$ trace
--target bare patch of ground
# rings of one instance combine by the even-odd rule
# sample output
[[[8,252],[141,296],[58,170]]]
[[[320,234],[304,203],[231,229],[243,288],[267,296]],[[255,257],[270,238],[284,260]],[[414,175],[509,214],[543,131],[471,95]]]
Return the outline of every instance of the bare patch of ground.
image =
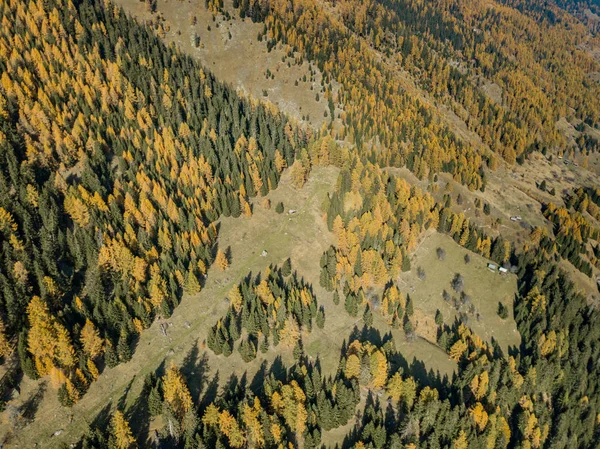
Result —
[[[480,87],[481,91],[490,99],[499,105],[503,105],[503,101],[502,96],[503,91],[501,87],[497,84],[493,82],[488,80],[484,80]]]

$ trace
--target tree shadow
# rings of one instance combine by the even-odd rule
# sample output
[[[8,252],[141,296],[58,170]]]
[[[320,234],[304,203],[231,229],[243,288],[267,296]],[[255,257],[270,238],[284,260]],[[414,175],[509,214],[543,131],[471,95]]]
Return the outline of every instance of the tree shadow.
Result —
[[[403,373],[409,373],[409,366],[408,362],[404,356],[400,352],[396,351],[391,354],[387,357],[390,363],[392,373],[398,372]]]
[[[129,337],[129,343],[128,345],[130,349],[131,353],[131,358],[134,355],[138,348],[141,334],[135,334]]]
[[[109,400],[108,402],[102,409],[93,419],[89,426],[92,429],[103,429],[108,428],[110,422],[112,405],[112,401]]]
[[[24,375],[23,370],[18,368],[20,367],[17,362],[13,360],[5,360],[4,363],[9,366],[1,380],[0,393],[0,401],[8,402],[13,391],[20,393],[20,387],[19,387]]]
[[[194,403],[197,403],[208,380],[209,365],[208,364],[208,355],[204,351],[201,355],[198,345],[198,340],[196,340],[190,350],[185,357],[180,371],[185,375],[190,392]]]
[[[284,364],[282,358],[278,355],[273,361],[269,370],[269,374],[274,376],[273,377],[277,380],[284,382],[286,381],[288,371],[286,366]]]
[[[394,408],[389,400],[386,406],[384,424],[389,436],[393,432],[397,425],[397,417]]]
[[[322,374],[322,366],[321,362],[320,357],[318,354],[317,357],[313,365],[313,369],[316,369],[318,372]]]
[[[342,443],[341,448],[342,449],[349,449],[355,445],[358,442],[359,438],[358,428],[355,424],[355,427],[346,434]]]
[[[48,383],[47,381],[41,381],[36,391],[25,401],[21,407],[22,415],[23,418],[28,421],[33,421],[38,410],[40,404],[44,396],[47,389]]]
[[[408,369],[408,373],[418,381],[420,387],[428,386],[437,389],[442,397],[449,393],[450,389],[450,383],[447,375],[441,376],[439,370],[435,373],[431,367],[428,371],[423,361],[419,360],[413,356],[413,360]]]
[[[166,359],[163,359],[161,363],[156,369],[154,372],[155,377],[158,379],[164,376],[166,372]]]
[[[137,398],[133,405],[127,410],[126,416],[130,424],[132,431],[136,436],[136,439],[140,442],[148,441],[147,440],[149,436],[151,417],[148,406],[148,393],[150,392],[144,390]]]
[[[126,401],[132,386],[136,378],[136,375],[134,375],[125,388],[122,393],[117,402],[117,408],[120,410],[124,410],[125,408]]]
[[[240,379],[237,375],[233,372],[224,386],[223,391],[223,398],[226,403],[236,404],[240,402],[245,397],[247,385],[247,372],[245,372]]]
[[[150,426],[152,419],[148,404],[148,396],[152,388],[158,384],[159,380],[166,373],[166,360],[163,360],[160,365],[156,368],[154,372],[146,376],[142,390],[132,406],[126,411],[126,417],[136,438],[140,442],[145,442],[149,441],[150,435]],[[119,399],[118,408],[122,411],[125,404],[125,400],[133,381],[133,379],[125,390],[123,396]]]
[[[264,385],[264,381],[267,375],[268,362],[265,360],[263,360],[259,368],[255,374],[249,386],[250,390],[256,395],[258,396],[263,390]]]
[[[355,325],[349,337],[349,342],[356,340],[363,342],[369,342],[375,346],[382,347],[390,338],[386,335],[382,338],[381,332],[377,329],[373,327],[364,326],[361,330]]]
[[[200,408],[203,409],[207,407],[213,402],[214,402],[216,398],[218,393],[219,383],[219,372],[218,370],[208,384],[203,396],[199,403]]]
[[[348,344],[350,344],[344,339],[341,345],[340,350],[339,360],[346,356],[348,348]]]

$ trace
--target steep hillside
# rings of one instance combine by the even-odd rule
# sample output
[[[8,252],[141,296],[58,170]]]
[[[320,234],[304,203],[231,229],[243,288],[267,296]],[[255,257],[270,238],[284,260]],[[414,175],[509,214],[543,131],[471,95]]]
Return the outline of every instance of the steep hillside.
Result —
[[[7,447],[131,449],[135,447],[206,448],[532,449],[593,448],[600,439],[600,298],[600,182],[597,173],[600,126],[598,39],[570,2],[371,0],[360,1],[283,0],[182,1],[0,0],[0,446]]]

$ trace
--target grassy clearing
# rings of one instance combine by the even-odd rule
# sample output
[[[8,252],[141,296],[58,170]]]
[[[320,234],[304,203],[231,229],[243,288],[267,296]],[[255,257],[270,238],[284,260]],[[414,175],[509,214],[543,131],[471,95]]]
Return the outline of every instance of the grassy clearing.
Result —
[[[126,11],[144,22],[155,20],[159,14],[165,20],[161,22],[169,29],[163,38],[167,44],[174,43],[185,52],[197,58],[220,80],[230,84],[244,93],[262,101],[271,102],[282,111],[301,121],[303,116],[308,115],[310,124],[318,128],[325,122],[329,123],[330,118],[324,117],[324,112],[329,110],[322,88],[320,70],[313,66],[313,71],[317,71],[314,81],[310,82],[309,65],[306,61],[301,65],[294,65],[293,58],[288,58],[283,48],[279,44],[268,52],[266,40],[259,42],[256,37],[263,29],[263,24],[253,23],[251,19],[240,19],[237,10],[233,9],[232,0],[224,0],[224,10],[228,11],[233,19],[228,21],[220,15],[213,18],[213,14],[205,8],[204,0],[158,0],[157,14],[147,13],[144,2],[137,0],[115,0],[116,3],[124,7]],[[200,47],[195,47],[193,41],[194,32],[200,39]],[[274,78],[266,78],[267,69],[273,74]],[[333,93],[337,92],[337,83],[332,83]],[[192,26],[191,19],[195,16],[198,21]],[[316,101],[317,91],[321,97]]]
[[[458,314],[451,304],[445,301],[441,295],[444,289],[454,296],[459,297],[452,289],[450,283],[456,273],[460,273],[464,278],[465,291],[480,314],[480,320],[470,316],[469,324],[477,335],[489,341],[494,337],[505,351],[510,346],[520,344],[520,338],[515,322],[512,318],[513,301],[516,290],[516,276],[511,274],[503,275],[491,272],[487,267],[488,260],[459,246],[448,236],[431,231],[421,243],[411,258],[412,271],[401,275],[399,281],[400,289],[412,297],[414,306],[430,319],[435,316],[436,310],[441,310],[446,324],[451,324]],[[503,321],[497,314],[499,300],[509,308],[509,318]],[[439,261],[435,250],[439,247],[446,251],[445,260]],[[420,280],[417,275],[418,266],[425,268],[426,280]],[[470,264],[466,264],[463,257],[468,253],[471,258]],[[430,335],[429,322],[427,327],[419,331]]]

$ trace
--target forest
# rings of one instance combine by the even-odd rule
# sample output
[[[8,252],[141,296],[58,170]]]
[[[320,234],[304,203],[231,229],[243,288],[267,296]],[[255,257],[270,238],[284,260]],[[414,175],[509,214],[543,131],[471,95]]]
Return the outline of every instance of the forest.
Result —
[[[299,64],[304,58],[319,68],[332,118],[320,131],[297,123],[272,105],[249,97],[221,82],[195,59],[107,0],[0,0],[0,356],[5,367],[16,361],[1,383],[3,391],[16,388],[20,380],[50,379],[61,407],[74,410],[103,373],[132,361],[140,337],[155,322],[169,318],[184,298],[200,294],[207,284],[211,268],[226,272],[235,255],[219,241],[222,219],[243,220],[271,204],[263,199],[287,178],[300,196],[315,166],[336,167],[337,178],[318,211],[332,237],[320,259],[317,280],[305,279],[292,257],[265,268],[249,266],[226,294],[226,313],[210,318],[205,347],[223,365],[238,357],[247,365],[261,360],[261,370],[253,378],[207,379],[212,393],[203,395],[177,364],[164,360],[160,370],[144,375],[142,390],[134,408],[116,406],[95,416],[72,448],[325,448],[325,434],[335,431],[343,435],[335,447],[403,449],[597,448],[600,440],[600,312],[563,269],[566,261],[590,279],[600,267],[600,191],[596,185],[560,191],[555,202],[542,202],[541,214],[548,226],[530,227],[530,243],[522,248],[482,227],[432,194],[442,172],[471,191],[485,192],[487,174],[502,164],[522,164],[530,153],[598,152],[600,85],[588,75],[600,71],[600,64],[580,46],[598,39],[571,13],[585,2],[492,2],[389,0],[319,2],[304,0],[294,2],[234,0],[236,14],[262,25],[258,40],[283,47]],[[391,332],[400,328],[409,343],[416,339],[415,301],[398,280],[401,273],[423,269],[411,265],[411,256],[428,231],[447,235],[462,249],[481,256],[516,276],[517,292],[511,300],[521,344],[504,351],[497,340],[481,338],[469,326],[477,311],[461,312],[451,319],[435,316],[435,347],[457,366],[450,377],[408,365]],[[316,330],[325,330],[334,313],[361,325],[349,328],[333,374],[324,371],[321,359],[310,356],[305,343]],[[396,75],[396,63],[417,79],[421,88],[460,117],[482,142],[477,146],[452,130],[433,105],[410,93]],[[568,115],[583,131],[575,146],[557,129],[555,122]],[[388,168],[405,167],[429,185],[421,189]],[[487,82],[501,86],[501,99],[490,98],[483,87]],[[463,278],[457,273],[450,287],[464,301]],[[295,213],[279,203],[273,212],[290,221]],[[140,432],[150,421],[163,424],[150,435]],[[285,349],[293,355],[290,363],[273,354]],[[477,213],[489,215],[490,204],[478,202]],[[340,107],[340,128],[333,127],[335,106]],[[374,315],[383,319],[384,329],[374,327]],[[206,2],[217,15],[225,6]],[[501,303],[498,315],[506,320],[508,311]]]
[[[252,214],[249,198],[276,187],[282,167],[292,163],[296,147],[304,144],[310,136],[264,106],[242,99],[203,70],[194,60],[166,46],[145,28],[136,25],[117,8],[86,2],[64,8],[59,4],[12,2],[2,2],[2,93],[0,175],[0,226],[2,230],[2,266],[0,274],[3,340],[16,338],[22,368],[30,377],[52,375],[64,386],[64,402],[76,402],[104,364],[109,367],[129,360],[136,336],[158,316],[169,316],[185,290],[195,294],[200,288],[207,269],[218,255],[216,219],[220,216]]]
[[[437,116],[436,112],[406,91],[394,74],[394,65],[400,65],[412,74],[426,90],[455,111],[491,151],[511,163],[533,151],[544,151],[550,147],[568,148],[565,140],[553,124],[572,107],[577,118],[590,126],[599,123],[598,84],[588,79],[588,74],[598,71],[598,61],[582,50],[571,50],[586,39],[587,29],[564,13],[560,24],[553,24],[543,17],[530,17],[497,5],[493,7],[477,3],[471,6],[461,0],[432,5],[420,1],[362,2],[357,8],[354,2],[333,2],[336,14],[312,1],[299,2],[290,10],[285,2],[266,2],[240,1],[240,13],[265,23],[266,39],[283,42],[316,63],[324,74],[337,80],[342,86],[336,98],[344,107],[342,138],[348,134],[359,146],[375,137],[383,148],[376,156],[382,165],[407,165],[417,176],[424,177],[441,170],[450,172],[461,182],[473,189],[483,187],[481,165],[495,166],[494,156],[486,151],[482,153],[460,139]],[[502,98],[496,99],[484,94],[482,84],[494,82],[502,89]],[[408,127],[406,118],[410,110],[424,118],[413,131]],[[406,148],[414,154],[401,157]],[[554,11],[550,5],[542,9]]]

